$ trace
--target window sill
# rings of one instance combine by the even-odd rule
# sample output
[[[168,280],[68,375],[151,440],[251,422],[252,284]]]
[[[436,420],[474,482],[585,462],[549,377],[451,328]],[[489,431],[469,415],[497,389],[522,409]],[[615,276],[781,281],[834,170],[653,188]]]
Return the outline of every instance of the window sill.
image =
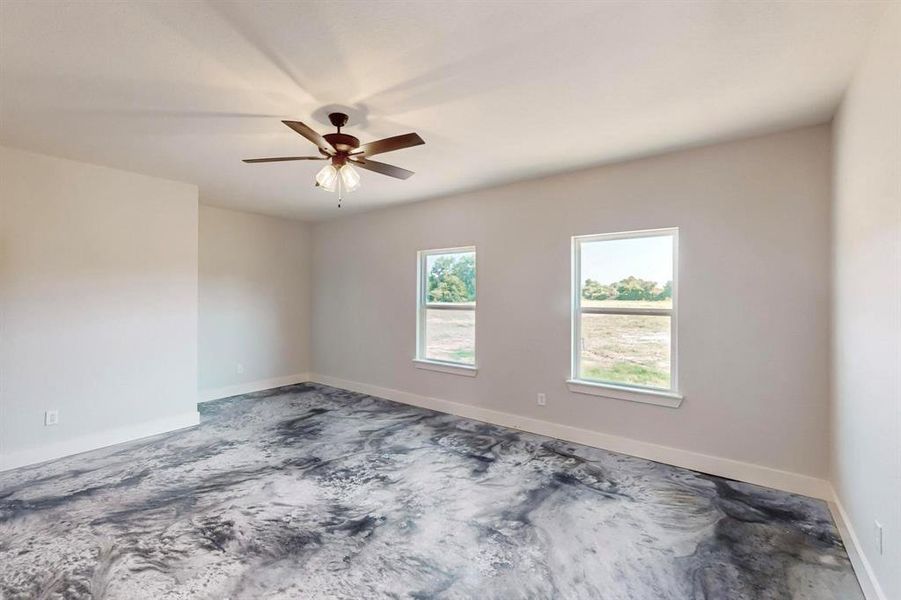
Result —
[[[414,366],[417,368],[427,370],[470,377],[475,377],[478,372],[478,367],[459,364],[447,363],[436,361],[420,359],[413,359]]]
[[[683,401],[683,396],[677,393],[645,389],[634,388],[572,379],[568,379],[567,384],[571,392],[649,404],[677,409]]]

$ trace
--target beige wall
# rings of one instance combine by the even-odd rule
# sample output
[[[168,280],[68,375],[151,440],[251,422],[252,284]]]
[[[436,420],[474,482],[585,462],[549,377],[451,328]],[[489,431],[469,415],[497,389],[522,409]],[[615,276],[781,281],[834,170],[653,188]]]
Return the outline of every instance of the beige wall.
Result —
[[[309,371],[310,285],[310,226],[305,223],[201,206],[199,237],[199,388],[202,394],[219,395],[243,391],[242,385],[294,375]],[[243,365],[243,373],[238,373],[238,364]]]
[[[557,176],[316,224],[313,233],[313,371],[322,375],[449,400],[818,477],[827,475],[828,395],[830,130],[820,126]],[[678,226],[680,230],[680,381],[685,400],[681,408],[673,409],[570,393],[564,384],[570,369],[570,237],[575,235]],[[477,378],[414,369],[416,250],[467,245],[477,246],[479,272]],[[547,407],[536,406],[537,392],[548,393]]]
[[[860,541],[860,547],[882,587],[885,598],[901,598],[901,390],[901,8],[896,6],[888,13],[848,91],[835,124],[834,283],[833,345],[833,481],[839,498]],[[882,555],[877,551],[874,521],[882,522],[886,549]]]
[[[0,147],[0,421],[0,467],[33,462],[196,423],[197,190],[195,186]],[[59,410],[59,425],[43,426],[44,410]]]

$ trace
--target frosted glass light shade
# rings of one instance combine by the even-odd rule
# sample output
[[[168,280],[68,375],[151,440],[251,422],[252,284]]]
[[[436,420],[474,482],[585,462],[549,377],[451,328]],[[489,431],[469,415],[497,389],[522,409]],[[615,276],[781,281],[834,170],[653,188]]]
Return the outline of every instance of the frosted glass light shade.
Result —
[[[319,187],[328,192],[333,192],[337,190],[338,174],[338,170],[330,164],[326,164],[316,175],[315,179]]]
[[[355,191],[360,185],[360,177],[358,172],[349,164],[345,164],[339,171],[342,182],[342,186],[345,191],[350,192]]]

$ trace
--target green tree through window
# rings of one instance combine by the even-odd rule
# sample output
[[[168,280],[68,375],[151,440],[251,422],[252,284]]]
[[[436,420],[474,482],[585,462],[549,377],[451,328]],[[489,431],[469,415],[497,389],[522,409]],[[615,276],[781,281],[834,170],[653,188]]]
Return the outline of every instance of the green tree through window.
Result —
[[[633,276],[629,276],[616,282],[606,285],[589,278],[585,279],[582,289],[582,298],[588,300],[658,301],[666,300],[672,297],[672,281],[668,281],[661,287],[655,282],[641,279]]]
[[[476,297],[475,266],[475,256],[471,253],[442,255],[435,260],[428,274],[428,302],[474,302]]]

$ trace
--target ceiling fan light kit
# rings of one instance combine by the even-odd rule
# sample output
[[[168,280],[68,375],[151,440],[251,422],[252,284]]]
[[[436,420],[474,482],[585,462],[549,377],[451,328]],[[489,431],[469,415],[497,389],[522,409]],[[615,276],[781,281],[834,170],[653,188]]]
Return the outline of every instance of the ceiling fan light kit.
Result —
[[[321,135],[306,125],[298,121],[281,121],[287,126],[317,146],[321,156],[260,158],[256,159],[243,159],[245,163],[277,162],[303,160],[325,160],[330,161],[315,175],[315,186],[329,192],[337,192],[339,209],[345,192],[352,192],[359,188],[361,182],[360,175],[353,166],[400,179],[406,179],[413,175],[412,171],[384,163],[369,160],[369,156],[393,151],[424,144],[422,139],[417,133],[410,133],[367,143],[361,146],[358,138],[340,131],[348,122],[348,116],[343,113],[335,112],[329,114],[329,121],[337,128],[337,132]]]

